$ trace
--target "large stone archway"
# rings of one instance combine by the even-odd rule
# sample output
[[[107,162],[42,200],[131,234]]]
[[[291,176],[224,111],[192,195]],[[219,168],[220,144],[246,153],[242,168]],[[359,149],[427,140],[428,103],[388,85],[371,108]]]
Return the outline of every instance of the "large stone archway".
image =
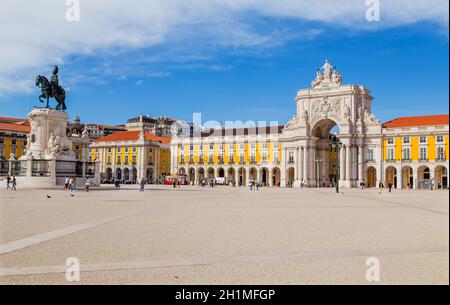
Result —
[[[282,171],[286,173],[288,168],[295,164],[295,181],[294,186],[300,186],[304,183],[309,187],[324,186],[330,186],[338,176],[340,185],[346,187],[357,187],[365,179],[367,170],[366,159],[370,148],[373,155],[378,154],[371,163],[375,167],[377,172],[381,174],[381,153],[372,147],[381,147],[380,136],[382,128],[381,123],[371,112],[372,97],[370,91],[363,86],[343,83],[342,75],[327,61],[317,72],[316,77],[309,88],[300,90],[296,96],[297,106],[296,116],[286,125],[280,137],[283,143],[285,160]],[[341,146],[333,151],[330,147],[331,142],[337,136]],[[294,162],[285,161],[294,155]],[[334,126],[338,126],[338,131],[333,130]],[[286,182],[289,178],[283,177]]]

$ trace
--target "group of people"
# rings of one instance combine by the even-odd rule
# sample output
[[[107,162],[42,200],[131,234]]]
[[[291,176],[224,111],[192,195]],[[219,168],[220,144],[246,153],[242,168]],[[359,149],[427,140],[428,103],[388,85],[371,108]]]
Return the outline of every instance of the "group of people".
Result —
[[[208,187],[206,186],[213,188],[216,184],[216,180],[213,178],[209,179],[204,179],[200,181],[199,185],[202,187]]]
[[[249,188],[252,192],[255,188],[257,192],[261,186],[262,188],[262,182],[253,180],[252,181],[251,180],[249,184]]]
[[[385,187],[383,182],[381,180],[379,183],[379,194],[382,194]],[[393,185],[393,184],[389,179],[388,184],[388,189],[389,193],[392,193]]]
[[[361,189],[365,189],[366,187],[366,181],[363,179],[360,183],[360,187]]]
[[[7,183],[6,189],[15,190],[16,190],[17,180],[16,182],[16,178],[17,177],[13,176],[12,177],[8,175],[6,179],[6,183]]]
[[[66,191],[68,190],[72,192],[77,190],[77,178],[75,177],[65,177],[64,188],[65,192]],[[89,178],[87,178],[85,182],[85,186],[86,192],[89,192],[91,184],[91,182]]]

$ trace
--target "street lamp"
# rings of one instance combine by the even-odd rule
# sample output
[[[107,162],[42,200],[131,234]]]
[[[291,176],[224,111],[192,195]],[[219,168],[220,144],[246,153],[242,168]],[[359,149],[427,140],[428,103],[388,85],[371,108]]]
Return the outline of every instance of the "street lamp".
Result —
[[[337,155],[336,158],[336,164],[337,162],[335,169],[335,179],[336,193],[340,193],[339,189],[340,171],[340,150],[342,146],[342,142],[340,142],[337,138],[333,138],[332,142],[330,144],[334,152],[335,150]]]
[[[320,165],[322,161],[320,158],[315,160],[316,162],[316,179],[317,187],[320,188]]]

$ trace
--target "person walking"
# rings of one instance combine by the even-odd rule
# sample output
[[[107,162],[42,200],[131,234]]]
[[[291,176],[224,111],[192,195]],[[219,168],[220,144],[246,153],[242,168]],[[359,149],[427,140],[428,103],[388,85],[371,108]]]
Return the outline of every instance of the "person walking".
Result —
[[[120,182],[117,178],[115,181],[115,186],[116,190],[120,190]]]
[[[388,184],[389,193],[393,192],[392,191],[392,187],[393,185],[391,181],[389,181]]]
[[[16,178],[17,177],[13,176],[12,181],[12,190],[16,190],[16,185],[17,181],[16,183]]]
[[[69,190],[70,179],[67,177],[65,177],[64,189],[65,191]]]
[[[89,178],[87,178],[85,184],[86,192],[89,192],[90,188],[90,185],[91,183]]]
[[[383,193],[384,185],[382,181],[380,181],[379,184],[379,194],[381,195]]]
[[[77,185],[76,177],[73,177],[71,181],[71,191],[75,191],[77,190],[77,186],[76,183]]]
[[[6,189],[10,189],[11,177],[8,175],[6,179],[7,184]]]
[[[140,192],[144,192],[144,190],[146,182],[143,177],[140,182]]]

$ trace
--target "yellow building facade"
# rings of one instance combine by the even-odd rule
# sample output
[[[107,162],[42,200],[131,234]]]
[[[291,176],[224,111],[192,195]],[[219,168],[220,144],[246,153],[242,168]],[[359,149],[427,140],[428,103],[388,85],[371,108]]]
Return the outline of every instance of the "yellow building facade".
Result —
[[[100,174],[103,182],[111,183],[118,180],[124,183],[138,183],[142,179],[146,179],[149,183],[162,182],[165,176],[170,174],[170,138],[164,137],[159,137],[147,131],[139,131],[121,131],[98,139],[92,142],[90,146],[89,161],[100,161]]]
[[[397,188],[448,188],[448,182],[449,139],[448,122],[448,115],[438,115],[434,116],[410,117],[399,118],[383,124],[383,153],[384,175],[384,184],[391,182]]]
[[[18,159],[26,154],[27,140],[27,136],[30,131],[30,126],[28,120],[22,119],[0,117],[0,160],[9,160],[12,156],[14,159]]]

